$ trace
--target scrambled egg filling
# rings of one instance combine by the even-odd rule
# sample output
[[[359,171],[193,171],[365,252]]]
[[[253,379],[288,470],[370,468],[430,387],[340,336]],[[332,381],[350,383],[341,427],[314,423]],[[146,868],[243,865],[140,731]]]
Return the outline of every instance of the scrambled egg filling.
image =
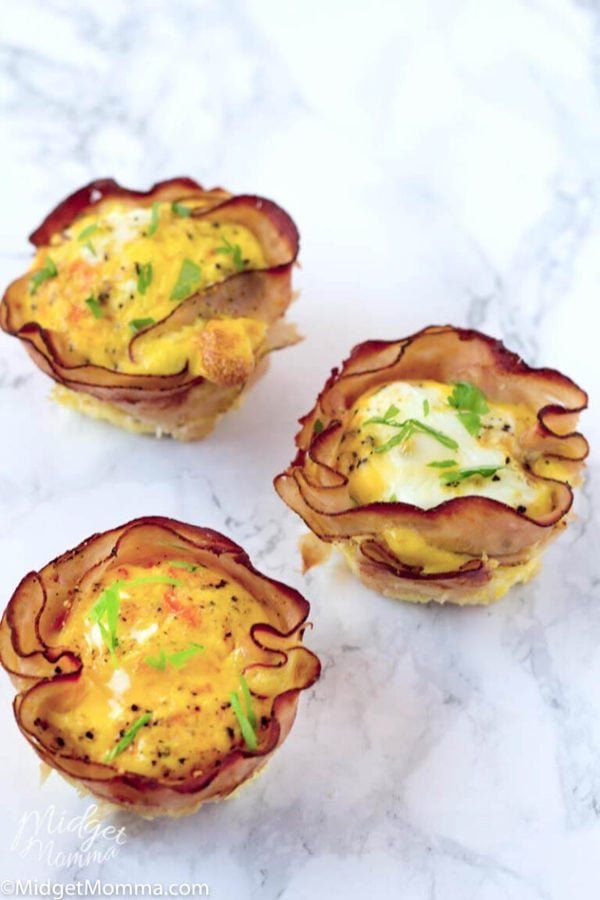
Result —
[[[132,206],[112,199],[103,203],[52,238],[50,246],[39,249],[32,265],[29,289],[20,313],[24,321],[35,321],[52,332],[59,348],[81,363],[92,363],[115,371],[144,374],[172,374],[182,369],[188,360],[193,374],[203,374],[203,351],[207,330],[217,326],[227,333],[225,341],[244,357],[252,356],[264,338],[265,324],[253,319],[198,320],[171,333],[145,337],[133,361],[128,350],[133,336],[168,317],[187,297],[238,272],[263,268],[267,262],[255,234],[238,223],[219,221],[218,211],[198,218],[192,214],[200,204],[191,200],[177,203],[156,202],[150,206]],[[214,334],[207,339],[214,344]]]
[[[261,732],[268,726],[274,696],[286,688],[286,667],[277,670],[277,679],[260,679],[260,697],[252,693],[252,669],[243,674],[249,665],[273,660],[251,640],[250,629],[257,622],[276,624],[263,605],[238,584],[205,567],[175,559],[144,567],[126,564],[106,571],[102,578],[82,590],[58,636],[61,645],[72,648],[84,664],[80,680],[54,696],[36,724],[57,749],[96,762],[107,762],[119,770],[166,778],[176,778],[203,771],[230,750],[259,747]],[[250,734],[243,717],[251,722]],[[242,718],[234,710],[238,702]]]
[[[403,502],[427,510],[455,497],[477,495],[497,500],[533,517],[549,508],[549,488],[532,477],[519,446],[519,435],[535,427],[535,415],[527,406],[492,403],[473,385],[467,382],[451,385],[428,381],[390,383],[361,397],[351,411],[348,427],[342,439],[338,461],[339,468],[348,476],[351,497],[357,505],[379,502]],[[455,569],[468,560],[468,556],[433,547],[417,532],[407,527],[384,531],[383,537],[393,553],[407,565],[422,567],[428,573]]]

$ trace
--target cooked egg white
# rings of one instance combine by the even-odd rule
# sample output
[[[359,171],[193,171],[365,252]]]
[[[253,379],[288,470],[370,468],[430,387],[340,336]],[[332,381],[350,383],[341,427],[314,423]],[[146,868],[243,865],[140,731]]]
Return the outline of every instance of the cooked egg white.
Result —
[[[339,467],[348,477],[351,497],[358,506],[374,502],[403,502],[427,510],[455,497],[475,495],[494,499],[530,515],[537,515],[549,502],[548,486],[534,479],[524,464],[519,448],[518,434],[536,424],[533,413],[527,407],[487,402],[488,412],[482,415],[479,433],[473,434],[465,427],[456,409],[449,402],[454,386],[429,381],[391,383],[360,398],[351,412],[348,427],[342,440],[338,462]],[[469,556],[435,547],[413,528],[392,528],[384,531],[382,537],[392,552],[407,565],[420,567],[427,573],[455,570],[469,560]],[[437,434],[417,429],[406,439],[394,446],[389,443],[400,431],[400,425],[408,419],[416,420]],[[461,480],[460,473],[483,468],[487,474],[473,474]],[[369,421],[373,419],[387,419],[389,423]]]
[[[259,621],[277,625],[266,608],[238,584],[203,566],[184,568],[170,560],[146,567],[128,565],[108,570],[101,579],[82,591],[57,637],[57,642],[76,651],[84,666],[79,682],[61,701],[44,711],[45,740],[55,740],[56,747],[100,763],[143,715],[150,717],[130,742],[110,763],[120,770],[161,777],[179,777],[204,769],[232,748],[245,746],[238,721],[230,703],[230,692],[237,692],[243,705],[240,677],[247,665],[272,660],[250,637],[251,626]],[[252,707],[257,720],[257,735],[270,718],[273,696],[287,688],[285,667],[269,670],[269,678],[260,680],[260,697],[252,694]],[[106,589],[117,585],[119,594],[115,647],[112,653],[103,634],[109,626],[108,617],[94,623],[94,612]],[[247,682],[252,687],[251,671],[247,672]]]
[[[540,489],[519,459],[516,438],[517,431],[532,424],[533,416],[526,408],[488,403],[489,412],[481,417],[481,429],[478,435],[471,434],[462,423],[455,408],[447,402],[454,388],[450,385],[425,381],[421,382],[394,382],[360,399],[351,413],[350,426],[343,440],[340,461],[348,474],[351,494],[358,504],[395,500],[428,509],[457,496],[477,495],[492,498],[514,507],[530,508],[539,498]],[[399,411],[390,419],[398,424],[408,419],[415,419],[454,442],[456,447],[450,448],[430,434],[417,431],[406,440],[382,452],[376,452],[399,433],[395,425],[367,422],[373,418],[384,418],[391,406]],[[453,483],[445,473],[481,468],[498,470],[490,476],[475,475]],[[445,467],[436,467],[440,463],[448,463]]]
[[[82,216],[63,232],[53,236],[50,246],[39,249],[31,267],[33,280],[46,269],[57,272],[39,282],[30,281],[30,289],[23,300],[22,321],[35,321],[53,332],[59,345],[78,359],[117,371],[148,374],[169,374],[179,371],[189,359],[192,374],[203,374],[203,331],[212,324],[202,319],[169,335],[145,338],[134,362],[129,356],[129,344],[136,331],[167,318],[188,295],[221,281],[238,271],[262,268],[267,264],[261,246],[252,232],[238,224],[219,221],[218,213],[203,219],[177,213],[171,203],[158,203],[151,206],[133,206],[114,200],[102,202],[92,213]],[[254,353],[264,339],[265,325],[251,319],[224,319],[219,326],[227,331],[230,349],[246,358]],[[182,200],[177,209],[186,213],[198,206],[198,202]]]

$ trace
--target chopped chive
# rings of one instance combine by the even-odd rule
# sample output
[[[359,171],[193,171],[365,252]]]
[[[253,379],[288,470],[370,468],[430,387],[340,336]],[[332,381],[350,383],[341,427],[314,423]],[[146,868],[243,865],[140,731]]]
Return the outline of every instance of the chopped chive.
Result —
[[[131,329],[136,332],[140,331],[150,326],[155,324],[155,320],[150,317],[142,318],[130,320],[128,324]]]
[[[313,429],[313,433],[318,435],[322,432],[324,427],[323,422],[319,419],[318,419],[314,422]]]
[[[169,561],[169,566],[176,568],[184,569],[190,572],[194,572],[198,570],[198,565],[194,564],[184,561]]]
[[[150,656],[146,657],[145,661],[147,664],[160,671],[164,671],[166,669],[167,657],[165,653],[164,649],[161,648],[158,655],[154,657]]]
[[[376,448],[374,452],[379,453],[384,453],[407,440],[416,432],[421,432],[427,434],[432,437],[447,448],[456,450],[459,446],[457,442],[448,435],[423,423],[416,419],[408,419],[403,422],[396,422],[386,418],[384,422],[378,423],[398,428],[400,431],[384,444]]]
[[[159,221],[159,202],[153,202],[151,209],[151,215],[150,224],[147,230],[147,236],[153,236],[157,229]]]
[[[396,493],[392,493],[389,498],[388,502],[393,503],[394,503],[398,502]]]
[[[423,413],[426,418],[429,415],[430,409],[430,404],[428,399],[427,398],[423,400]]]
[[[181,204],[177,202],[172,202],[171,207],[172,211],[177,215],[181,217],[187,217],[191,216],[192,209]]]
[[[114,748],[107,752],[104,758],[104,762],[111,762],[115,757],[121,753],[132,743],[140,729],[146,725],[150,720],[153,714],[148,712],[139,717],[124,734]]]
[[[171,293],[170,298],[174,300],[184,300],[194,292],[200,283],[202,275],[200,267],[192,261],[188,259],[184,259],[175,285]]]
[[[428,467],[435,468],[445,468],[454,467],[458,464],[455,460],[449,459],[445,459],[447,460],[434,461],[428,464],[427,463]]]
[[[237,692],[231,692],[229,695],[231,705],[238,722],[241,732],[247,747],[251,750],[255,750],[258,743],[255,731],[248,718],[242,710]]]
[[[120,604],[119,592],[122,582],[116,582],[103,590],[99,598],[90,611],[90,618],[93,623],[98,625],[104,643],[115,661],[116,661],[115,651],[118,644],[117,632]]]
[[[190,659],[198,653],[204,651],[205,647],[200,644],[192,642],[188,648],[172,653],[168,656],[168,661],[174,668],[182,668],[188,661]]]
[[[35,294],[42,283],[47,280],[56,277],[58,273],[57,268],[53,260],[47,255],[44,266],[33,274],[30,280],[30,286],[29,291],[31,295]]]
[[[100,303],[94,296],[90,296],[85,300],[85,304],[87,305],[95,319],[99,319],[103,317],[103,311],[102,307]]]
[[[137,275],[137,291],[141,294],[145,294],[153,279],[153,270],[152,263],[150,262],[138,266]]]
[[[98,230],[99,224],[95,223],[88,226],[79,233],[78,238],[77,236],[78,241],[83,242],[87,241],[90,236]]]
[[[87,241],[84,245],[87,250],[94,256],[97,256],[97,254],[94,246],[91,241]]]
[[[440,474],[440,477],[445,484],[454,484],[475,476],[479,476],[485,478],[493,477],[498,471],[504,468],[504,466],[484,466],[477,468],[463,469],[456,471],[445,471]]]
[[[250,690],[244,675],[242,674],[240,677],[241,690],[246,710],[246,715],[253,729],[256,729],[256,716],[252,707],[252,700]]]

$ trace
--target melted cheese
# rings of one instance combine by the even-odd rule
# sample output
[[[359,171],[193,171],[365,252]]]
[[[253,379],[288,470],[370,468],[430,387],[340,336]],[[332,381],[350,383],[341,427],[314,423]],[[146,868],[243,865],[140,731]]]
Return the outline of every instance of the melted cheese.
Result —
[[[239,585],[200,565],[192,572],[165,561],[145,568],[129,565],[107,571],[101,579],[83,589],[59,635],[60,644],[73,649],[83,662],[82,676],[67,698],[45,711],[44,728],[49,728],[57,746],[100,763],[142,714],[150,714],[150,720],[111,764],[119,770],[161,777],[182,777],[193,771],[200,772],[231,749],[246,746],[228,696],[235,690],[241,698],[240,676],[249,665],[273,661],[268,651],[260,649],[250,637],[251,626],[259,621],[276,625],[263,605]],[[117,644],[113,657],[97,623],[93,622],[92,610],[105,589],[120,581]],[[261,670],[255,670],[261,696],[252,695],[252,706],[258,722],[257,736],[270,717],[273,697],[288,687],[286,666],[268,671],[268,678],[261,677]],[[203,647],[178,666],[170,662],[171,655],[198,645]],[[178,583],[134,583],[136,578],[173,580]],[[153,666],[163,653],[167,661],[163,669]],[[246,676],[252,689],[252,669]]]
[[[129,355],[129,343],[136,332],[132,323],[150,319],[157,323],[169,316],[186,297],[171,298],[186,259],[199,268],[201,277],[187,290],[187,295],[219,282],[242,269],[258,269],[267,265],[261,246],[252,232],[239,224],[218,221],[218,213],[209,218],[177,215],[170,203],[157,204],[157,227],[151,235],[152,207],[132,207],[115,200],[102,202],[93,212],[79,218],[63,232],[53,236],[50,247],[39,248],[32,265],[32,273],[41,271],[49,257],[56,267],[57,275],[46,279],[24,297],[21,313],[24,321],[35,321],[52,332],[59,347],[82,361],[129,373],[170,374],[180,371],[189,359],[193,374],[203,374],[203,332],[213,324],[203,318],[168,335],[145,337],[133,362]],[[255,319],[220,319],[219,326],[232,336],[234,361],[238,352],[245,364],[264,340],[265,325]],[[199,205],[193,201],[181,200],[181,206],[190,210]],[[143,279],[151,265],[151,280]]]

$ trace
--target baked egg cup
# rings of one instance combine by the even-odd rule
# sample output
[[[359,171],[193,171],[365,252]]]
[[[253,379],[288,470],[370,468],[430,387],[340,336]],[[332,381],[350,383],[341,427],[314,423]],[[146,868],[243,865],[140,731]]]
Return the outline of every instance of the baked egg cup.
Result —
[[[526,581],[536,573],[544,546],[566,526],[588,449],[586,439],[575,430],[580,412],[587,407],[587,394],[568,378],[553,369],[531,368],[498,341],[476,331],[446,326],[431,326],[403,340],[368,341],[355,347],[340,369],[333,370],[312,411],[300,420],[296,458],[275,480],[276,490],[289,507],[300,515],[313,533],[302,545],[305,569],[325,559],[328,544],[340,548],[354,572],[366,585],[390,597],[416,602],[487,604],[500,598],[513,584]]]
[[[271,350],[282,348],[299,340],[294,327],[282,319],[292,299],[291,272],[299,251],[299,234],[290,216],[270,200],[250,195],[235,196],[222,189],[205,190],[189,177],[160,182],[146,192],[127,190],[111,179],[97,180],[73,193],[55,208],[29,238],[37,250],[30,270],[7,288],[0,307],[0,328],[20,339],[36,364],[57,383],[53,397],[65,405],[133,431],[191,440],[204,437],[264,369],[261,362]]]
[[[259,771],[285,739],[294,721],[300,692],[318,680],[320,660],[301,644],[310,605],[296,590],[256,572],[244,550],[218,532],[161,517],[145,517],[93,537],[21,580],[0,623],[0,660],[18,690],[13,711],[20,730],[42,760],[76,786],[101,799],[147,817],[190,814],[206,801],[224,799]]]

